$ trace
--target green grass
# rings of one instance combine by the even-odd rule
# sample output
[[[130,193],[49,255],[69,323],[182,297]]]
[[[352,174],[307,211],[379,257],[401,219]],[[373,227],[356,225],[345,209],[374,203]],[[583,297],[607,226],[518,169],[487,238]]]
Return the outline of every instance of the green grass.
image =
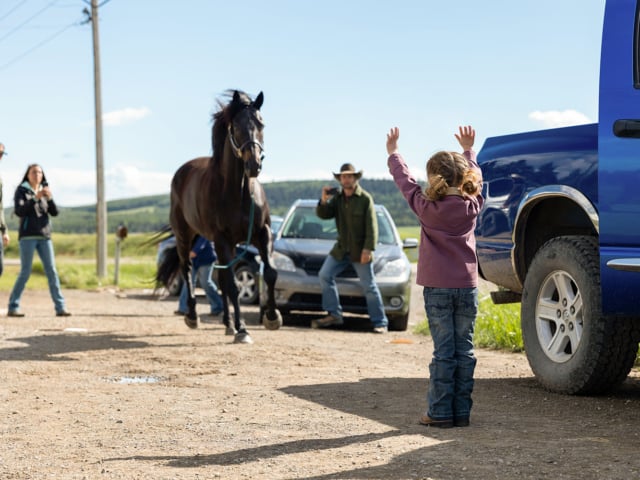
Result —
[[[56,262],[62,288],[73,289],[87,289],[108,286],[115,286],[115,260],[116,240],[115,235],[107,239],[107,276],[101,279],[97,277],[96,246],[96,234],[68,234],[54,233],[53,239]],[[156,272],[156,260],[157,246],[144,244],[152,234],[132,234],[121,242],[118,284],[119,288],[154,288],[153,278]],[[5,262],[3,274],[0,278],[0,291],[9,292],[12,288],[19,271],[19,247],[17,238],[12,238],[10,244],[5,251]],[[47,289],[48,285],[41,262],[35,254],[31,277],[26,286],[30,289]]]
[[[413,226],[411,227],[399,227],[397,228],[400,235],[403,240],[407,238],[414,238],[420,240],[420,226]],[[405,249],[405,253],[411,263],[416,263],[418,258],[418,248],[412,248],[410,249]]]
[[[408,227],[398,227],[397,229],[402,239],[409,238],[415,238],[419,240],[420,238],[420,227],[418,226],[412,226]]]
[[[508,350],[514,352],[522,352],[524,349],[520,324],[520,303],[507,304],[501,305],[495,305],[489,297],[481,299],[476,325],[474,340],[475,346],[504,350]]]
[[[67,289],[90,289],[100,287],[115,286],[115,266],[112,258],[108,260],[107,275],[104,279],[98,279],[96,272],[96,263],[78,263],[66,257],[57,257],[56,264],[62,288]],[[156,271],[155,258],[149,258],[145,261],[130,263],[121,257],[118,284],[119,288],[127,289],[140,288],[154,288],[154,278]],[[33,264],[32,273],[27,283],[27,289],[48,289],[47,280],[41,263],[36,255]],[[0,279],[0,292],[9,292],[12,288],[19,271],[19,265],[5,265],[4,271]]]

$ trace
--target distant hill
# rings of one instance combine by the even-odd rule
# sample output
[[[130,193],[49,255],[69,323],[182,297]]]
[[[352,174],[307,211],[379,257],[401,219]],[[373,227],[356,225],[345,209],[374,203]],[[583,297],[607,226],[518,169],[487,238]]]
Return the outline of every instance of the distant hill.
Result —
[[[156,231],[168,223],[170,202],[169,193],[162,195],[147,196],[116,200],[107,202],[108,232],[114,232],[120,223],[125,224],[130,232],[145,233]],[[284,181],[263,184],[273,214],[284,215],[293,201],[299,198],[319,198],[322,187],[327,181]],[[417,226],[418,222],[392,180],[371,180],[363,179],[360,184],[373,195],[375,202],[386,206],[398,226]],[[60,214],[52,220],[55,232],[72,233],[92,233],[96,232],[95,204],[86,206],[74,207],[60,207]],[[5,216],[10,229],[17,232],[19,219],[13,213],[13,207],[5,208]]]

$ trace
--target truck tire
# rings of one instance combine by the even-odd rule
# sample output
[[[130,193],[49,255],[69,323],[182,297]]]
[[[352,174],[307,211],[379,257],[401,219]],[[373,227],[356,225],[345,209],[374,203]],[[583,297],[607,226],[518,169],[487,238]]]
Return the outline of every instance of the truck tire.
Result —
[[[624,381],[634,363],[638,346],[637,330],[632,319],[626,318],[603,317],[601,313],[601,300],[598,243],[597,239],[589,236],[565,236],[551,239],[540,248],[531,264],[524,283],[521,308],[521,322],[524,346],[529,363],[539,382],[548,390],[570,394],[598,394],[609,390]]]

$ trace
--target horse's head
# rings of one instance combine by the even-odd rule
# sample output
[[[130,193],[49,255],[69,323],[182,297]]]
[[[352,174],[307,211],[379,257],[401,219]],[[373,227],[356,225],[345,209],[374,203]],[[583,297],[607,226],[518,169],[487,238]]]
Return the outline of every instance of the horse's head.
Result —
[[[233,153],[238,159],[242,159],[244,166],[244,172],[247,178],[257,177],[261,170],[264,150],[263,145],[263,133],[264,125],[260,111],[264,99],[261,91],[253,102],[245,95],[235,90],[230,106],[230,120],[228,126],[228,137]]]

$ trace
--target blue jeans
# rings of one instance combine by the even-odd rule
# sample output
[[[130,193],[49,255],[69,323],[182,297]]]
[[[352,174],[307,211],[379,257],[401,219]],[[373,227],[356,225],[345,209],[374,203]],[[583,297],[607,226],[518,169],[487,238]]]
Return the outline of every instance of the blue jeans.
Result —
[[[343,312],[339,299],[339,294],[335,279],[350,263],[358,274],[359,281],[365,295],[369,317],[374,327],[388,326],[388,320],[385,313],[381,295],[378,287],[375,281],[372,262],[364,264],[357,262],[352,262],[347,254],[342,260],[335,259],[332,255],[328,255],[323,264],[318,274],[320,283],[322,288],[322,303],[323,309],[327,311],[332,315],[338,318],[342,318]]]
[[[425,307],[434,347],[432,362],[429,367],[430,375],[428,395],[428,414],[432,419],[446,420],[456,418],[468,418],[472,407],[472,400],[471,396],[474,384],[473,376],[476,363],[473,348],[473,332],[478,309],[478,288],[433,288],[425,287],[423,292]]]
[[[56,314],[65,311],[65,301],[62,294],[58,275],[55,264],[53,245],[50,239],[42,238],[25,238],[19,240],[20,260],[21,268],[10,296],[8,307],[9,311],[15,311],[19,309],[21,296],[32,271],[32,267],[34,252],[37,251],[47,277],[50,294],[55,306]]]
[[[196,279],[198,277],[199,284],[204,290],[209,301],[212,314],[219,314],[223,309],[223,304],[221,296],[218,294],[217,287],[212,279],[213,264],[201,265],[198,269],[192,268],[192,284],[195,289]],[[188,295],[188,290],[186,282],[184,281],[179,300],[179,311],[186,313],[188,309],[187,305]]]
[[[4,247],[2,242],[1,234],[0,236],[0,276],[2,275],[4,267]]]

